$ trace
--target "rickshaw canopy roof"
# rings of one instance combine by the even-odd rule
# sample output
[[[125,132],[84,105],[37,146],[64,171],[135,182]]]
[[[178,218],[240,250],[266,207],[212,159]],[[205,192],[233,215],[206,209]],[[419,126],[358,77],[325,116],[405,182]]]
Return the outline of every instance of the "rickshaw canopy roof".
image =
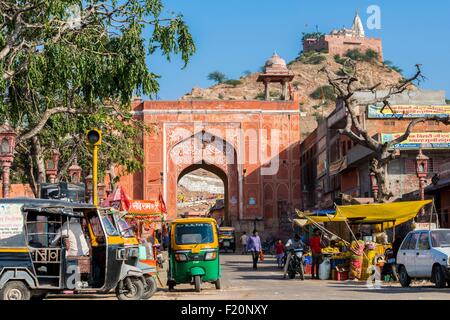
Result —
[[[191,223],[216,223],[216,220],[212,218],[204,218],[194,217],[190,217],[188,218],[184,218],[176,219],[172,221],[172,224]]]
[[[360,224],[379,224],[383,223],[384,228],[391,228],[408,221],[414,218],[422,207],[431,203],[431,200],[425,200],[423,201],[413,201],[386,203],[378,203],[357,205],[339,206],[336,207],[336,214],[332,215],[323,215],[319,216],[308,213],[300,213],[301,219],[295,219],[295,223],[303,226],[311,223],[310,220],[317,222],[343,222],[348,221],[349,223]]]

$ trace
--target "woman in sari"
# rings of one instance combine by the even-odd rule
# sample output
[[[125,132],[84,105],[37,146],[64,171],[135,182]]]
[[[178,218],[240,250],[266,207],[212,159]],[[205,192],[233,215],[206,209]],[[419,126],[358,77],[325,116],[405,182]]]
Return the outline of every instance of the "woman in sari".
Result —
[[[355,236],[356,240],[352,241],[351,246],[350,244],[350,249],[352,253],[349,278],[352,280],[361,278],[362,272],[363,258],[364,250],[365,244],[364,246],[364,241],[361,241],[362,237],[361,233],[356,233]]]

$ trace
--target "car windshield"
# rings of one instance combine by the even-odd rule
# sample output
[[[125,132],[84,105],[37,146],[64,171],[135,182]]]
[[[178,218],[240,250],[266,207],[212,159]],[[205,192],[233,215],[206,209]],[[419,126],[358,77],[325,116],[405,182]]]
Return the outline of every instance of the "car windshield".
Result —
[[[435,247],[450,247],[450,230],[433,230],[435,231],[431,231],[431,238],[432,246]]]
[[[214,240],[213,232],[213,228],[212,224],[208,223],[184,223],[176,225],[175,231],[176,239],[176,244],[182,245],[191,244],[212,243]]]

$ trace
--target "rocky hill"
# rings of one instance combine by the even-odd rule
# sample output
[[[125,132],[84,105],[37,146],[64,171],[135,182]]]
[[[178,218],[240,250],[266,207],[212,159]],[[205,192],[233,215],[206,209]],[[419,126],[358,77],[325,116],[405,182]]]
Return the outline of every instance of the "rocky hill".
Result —
[[[323,53],[310,53],[300,56],[295,60],[287,64],[289,69],[296,75],[291,84],[297,87],[302,97],[300,108],[303,113],[304,118],[302,122],[304,137],[312,131],[317,125],[317,121],[326,116],[334,109],[335,105],[333,90],[329,87],[325,74],[318,71],[325,66],[330,70],[338,74],[340,69],[343,68],[342,60]],[[255,82],[260,73],[252,73],[248,75],[235,80],[231,80],[208,88],[193,88],[191,92],[181,97],[181,100],[248,100],[263,99],[263,93],[264,89],[262,83]],[[402,79],[402,75],[390,67],[386,66],[375,59],[371,61],[358,61],[357,70],[360,80],[363,85],[372,86],[379,83],[383,84],[378,89],[382,89],[389,85],[397,83]],[[271,96],[277,97],[282,89],[273,84],[271,88]]]

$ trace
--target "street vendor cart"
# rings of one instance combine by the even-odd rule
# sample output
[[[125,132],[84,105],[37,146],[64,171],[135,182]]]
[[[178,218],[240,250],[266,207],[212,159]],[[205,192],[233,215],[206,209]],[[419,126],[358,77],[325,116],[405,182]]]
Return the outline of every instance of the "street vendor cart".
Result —
[[[385,231],[391,229],[392,241],[395,241],[395,227],[414,219],[423,207],[432,203],[431,199],[424,201],[414,201],[386,203],[378,203],[358,205],[336,206],[334,213],[321,214],[317,214],[310,212],[301,212],[297,210],[298,219],[294,219],[295,223],[303,227],[308,226],[313,226],[334,239],[333,243],[322,249],[322,252],[327,259],[331,266],[333,280],[344,280],[348,278],[348,272],[351,267],[351,261],[355,258],[355,254],[362,256],[362,273],[359,280],[365,280],[371,275],[370,271],[373,266],[383,267],[385,263],[390,263],[394,268],[392,275],[395,281],[397,276],[395,271],[395,262],[392,262],[393,255],[392,254],[392,243],[387,239],[380,241],[371,235],[357,240],[352,226],[374,226],[378,233],[376,234],[381,234]],[[340,236],[333,233],[324,225],[329,223],[344,223],[347,227],[351,238],[350,242]],[[355,253],[355,249],[361,249],[359,253]]]

